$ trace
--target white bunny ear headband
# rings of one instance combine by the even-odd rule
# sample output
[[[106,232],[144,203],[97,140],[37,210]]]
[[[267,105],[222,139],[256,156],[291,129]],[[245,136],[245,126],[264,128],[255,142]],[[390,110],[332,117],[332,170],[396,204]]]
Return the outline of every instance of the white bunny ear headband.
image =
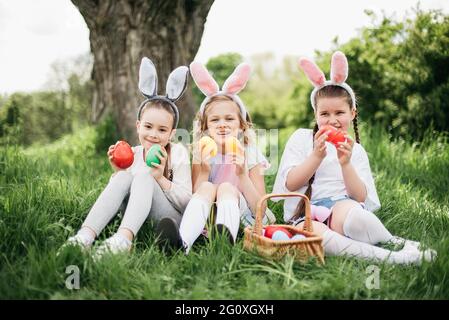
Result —
[[[140,120],[141,112],[144,105],[150,101],[158,100],[167,102],[172,108],[175,114],[175,124],[174,128],[176,128],[179,122],[179,112],[177,107],[174,102],[178,100],[182,95],[184,93],[187,86],[187,82],[189,69],[185,66],[181,66],[173,70],[169,75],[166,86],[166,95],[164,96],[157,95],[157,84],[158,82],[156,69],[151,60],[146,57],[143,57],[141,63],[139,73],[139,89],[141,92],[147,99],[141,103],[138,110],[137,119]]]
[[[237,94],[245,87],[250,75],[250,68],[248,64],[244,63],[239,64],[225,82],[221,91],[220,91],[217,83],[213,78],[205,67],[205,66],[198,62],[192,62],[190,65],[190,71],[193,79],[198,87],[206,97],[201,104],[199,112],[203,114],[207,104],[213,97],[220,96],[226,96],[230,98],[239,106],[243,120],[246,119],[247,113],[246,108],[242,101]]]
[[[341,51],[337,51],[332,55],[331,66],[331,80],[326,81],[324,73],[321,70],[312,60],[305,58],[299,58],[299,67],[304,71],[306,75],[314,87],[314,89],[311,94],[310,98],[313,109],[316,110],[315,99],[316,93],[321,89],[326,86],[332,85],[341,87],[347,91],[351,97],[352,101],[352,108],[356,110],[356,102],[355,95],[351,87],[345,82],[348,76],[348,64],[346,56]]]

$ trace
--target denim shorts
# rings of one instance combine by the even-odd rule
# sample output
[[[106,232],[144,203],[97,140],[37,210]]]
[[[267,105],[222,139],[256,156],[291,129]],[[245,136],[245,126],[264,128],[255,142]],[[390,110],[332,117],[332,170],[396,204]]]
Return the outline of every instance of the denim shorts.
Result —
[[[330,209],[339,201],[351,199],[349,196],[345,195],[340,195],[342,196],[338,196],[322,198],[311,201],[311,204],[317,206],[323,206],[329,209]],[[294,220],[290,222],[294,225],[296,225],[304,221],[306,217],[301,217],[301,218]],[[329,226],[330,227],[331,220],[332,216],[332,212],[331,214],[323,223]]]
[[[350,199],[350,197],[346,195],[344,195],[340,196],[329,197],[318,199],[311,201],[311,204],[317,206],[323,206],[329,209],[330,209],[334,206],[336,202],[344,200]]]

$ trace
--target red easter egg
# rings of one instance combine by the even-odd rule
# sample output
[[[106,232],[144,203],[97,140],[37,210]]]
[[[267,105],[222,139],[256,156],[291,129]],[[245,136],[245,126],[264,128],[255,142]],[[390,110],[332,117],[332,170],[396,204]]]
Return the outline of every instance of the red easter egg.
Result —
[[[346,142],[345,133],[341,131],[337,131],[332,137],[327,140],[335,145],[338,145],[339,142]]]
[[[347,134],[343,131],[337,129],[330,125],[326,125],[321,128],[323,131],[324,132],[329,131],[327,141],[337,146],[339,142],[344,142],[346,141],[345,134]]]
[[[115,145],[114,152],[113,150],[112,157],[112,162],[118,167],[122,169],[125,169],[131,166],[134,160],[134,155],[131,146],[125,141],[118,141]]]
[[[265,227],[265,232],[264,236],[270,238],[272,238],[272,236],[274,232],[279,230],[280,231],[285,232],[288,236],[290,238],[292,237],[291,233],[286,229],[283,227],[272,225]]]

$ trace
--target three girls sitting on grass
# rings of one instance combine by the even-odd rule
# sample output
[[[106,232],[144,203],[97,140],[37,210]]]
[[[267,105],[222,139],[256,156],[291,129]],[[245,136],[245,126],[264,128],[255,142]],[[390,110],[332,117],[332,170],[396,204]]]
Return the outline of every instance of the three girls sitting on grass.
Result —
[[[108,252],[126,252],[131,249],[132,241],[139,229],[148,217],[156,221],[156,233],[159,243],[183,250],[187,254],[198,237],[205,234],[207,221],[211,218],[217,231],[226,234],[231,243],[235,243],[240,225],[253,225],[257,201],[265,194],[264,171],[270,165],[254,143],[251,119],[243,101],[237,95],[245,86],[251,71],[247,64],[240,64],[224,83],[222,90],[204,67],[195,61],[190,66],[190,72],[198,87],[206,96],[199,109],[194,126],[192,173],[187,150],[179,144],[171,143],[180,116],[175,102],[186,88],[187,67],[178,67],[168,78],[166,96],[158,96],[156,90],[157,78],[154,66],[149,59],[143,58],[140,71],[139,88],[148,99],[139,107],[136,126],[141,145],[134,148],[134,164],[126,170],[120,170],[110,163],[116,172],[94,205],[78,233],[68,239],[67,244],[75,244],[87,248],[91,246],[95,238],[116,213],[128,192],[130,196],[122,223],[117,233],[97,248],[96,257]],[[344,53],[335,52],[331,60],[331,79],[327,81],[322,71],[309,59],[300,59],[300,66],[314,86],[310,97],[316,121],[314,129],[298,129],[287,141],[273,189],[274,193],[296,192],[305,193],[315,207],[325,207],[326,214],[317,216],[313,222],[314,232],[322,236],[325,253],[329,255],[344,255],[399,264],[420,264],[422,260],[431,261],[436,257],[436,251],[421,248],[420,243],[393,236],[373,213],[380,205],[366,152],[361,145],[357,125],[357,106],[354,92],[347,83],[348,65]],[[284,220],[299,227],[304,223],[304,204],[296,198],[286,198],[284,202]],[[145,165],[144,155],[153,144],[160,144],[163,148],[160,164],[151,168]],[[352,123],[356,139],[345,133],[345,141],[332,144],[326,141],[332,130],[337,129],[347,133]],[[400,251],[392,251],[376,246],[379,242],[404,245]],[[264,224],[274,223],[274,216],[268,208],[263,219]],[[211,216],[212,206],[216,207],[215,216]],[[204,136],[208,136],[207,143],[201,143]]]

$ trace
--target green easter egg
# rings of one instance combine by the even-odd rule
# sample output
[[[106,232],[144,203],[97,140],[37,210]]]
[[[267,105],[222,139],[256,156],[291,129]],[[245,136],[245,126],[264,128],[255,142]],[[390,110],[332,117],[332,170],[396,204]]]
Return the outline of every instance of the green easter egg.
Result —
[[[159,158],[157,157],[157,153],[158,153],[162,156],[161,146],[159,144],[155,144],[151,146],[147,153],[146,158],[146,164],[151,167],[153,167],[152,163],[160,164],[161,162]]]

